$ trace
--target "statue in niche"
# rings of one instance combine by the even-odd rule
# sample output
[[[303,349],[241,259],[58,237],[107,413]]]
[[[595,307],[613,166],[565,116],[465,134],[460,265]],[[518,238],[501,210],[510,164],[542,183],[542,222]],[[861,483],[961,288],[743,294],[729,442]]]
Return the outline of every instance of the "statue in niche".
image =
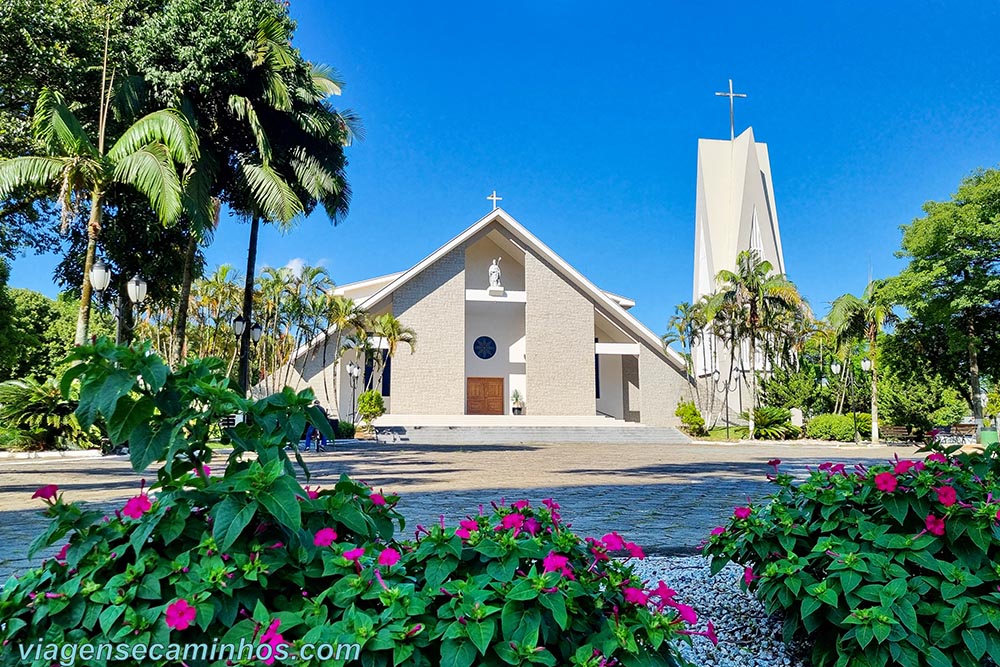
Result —
[[[499,265],[501,258],[493,259],[493,261],[489,269],[489,283],[491,288],[502,288],[501,279],[501,271]]]

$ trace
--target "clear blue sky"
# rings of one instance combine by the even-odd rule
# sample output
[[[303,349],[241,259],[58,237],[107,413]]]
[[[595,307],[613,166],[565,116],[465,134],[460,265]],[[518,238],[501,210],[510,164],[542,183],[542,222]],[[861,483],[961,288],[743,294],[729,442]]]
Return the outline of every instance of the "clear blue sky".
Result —
[[[294,259],[327,266],[339,284],[408,268],[490,210],[486,195],[496,188],[504,208],[600,287],[636,299],[635,315],[661,333],[676,303],[691,299],[697,139],[729,137],[728,100],[714,96],[731,78],[748,99],[736,101],[737,132],[752,124],[757,140],[768,143],[787,270],[820,315],[839,293],[862,291],[871,265],[875,277],[898,273],[899,226],[920,215],[924,201],[947,198],[971,170],[1000,163],[1000,51],[995,47],[1000,4],[976,2],[802,3],[636,2],[611,4],[568,1],[330,3],[320,0],[292,0],[291,12],[300,23],[295,42],[308,59],[337,67],[347,85],[338,103],[363,117],[367,139],[349,149],[354,200],[347,220],[335,229],[317,213],[284,238],[271,230],[262,235],[259,263],[280,266]],[[244,267],[248,226],[227,220],[207,254],[210,267],[225,262]],[[51,258],[25,258],[15,261],[11,284],[54,294]]]

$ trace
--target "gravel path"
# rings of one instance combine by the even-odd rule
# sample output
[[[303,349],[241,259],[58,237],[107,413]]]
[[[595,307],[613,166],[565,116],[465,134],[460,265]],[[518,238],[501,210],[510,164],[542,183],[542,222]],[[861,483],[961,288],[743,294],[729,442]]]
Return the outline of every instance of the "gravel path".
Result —
[[[678,644],[684,657],[699,667],[808,667],[807,648],[798,645],[788,646],[782,640],[782,623],[779,617],[768,616],[763,605],[750,594],[742,591],[738,583],[743,570],[731,563],[716,575],[711,577],[708,559],[700,557],[650,557],[640,561],[631,561],[638,576],[654,585],[661,579],[678,592],[676,599],[693,607],[699,616],[697,630],[706,630],[708,621],[712,622],[719,641],[717,647],[704,637],[695,636],[690,647],[684,642]]]

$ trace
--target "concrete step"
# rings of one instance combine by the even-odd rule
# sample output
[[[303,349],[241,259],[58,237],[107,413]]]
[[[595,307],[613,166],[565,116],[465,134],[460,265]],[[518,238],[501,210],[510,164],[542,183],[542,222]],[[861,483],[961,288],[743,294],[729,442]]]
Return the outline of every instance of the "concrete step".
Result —
[[[686,444],[691,442],[688,437],[675,428],[639,426],[617,427],[612,426],[594,427],[557,427],[535,426],[508,427],[488,426],[416,426],[395,425],[379,427],[379,439],[388,442],[409,442],[423,444],[462,445],[477,445],[523,443],[569,443],[646,444],[655,445]]]
[[[507,415],[408,415],[386,414],[376,420],[375,425],[381,427],[401,426],[414,427],[505,427],[513,428],[548,427],[645,428],[641,423],[627,422],[602,415],[590,416]]]

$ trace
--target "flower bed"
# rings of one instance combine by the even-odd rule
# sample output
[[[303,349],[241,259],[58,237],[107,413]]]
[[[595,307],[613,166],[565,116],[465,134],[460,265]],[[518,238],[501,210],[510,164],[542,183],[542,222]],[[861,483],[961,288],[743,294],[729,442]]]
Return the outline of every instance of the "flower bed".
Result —
[[[116,444],[127,440],[136,470],[160,460],[164,464],[147,492],[145,485],[111,517],[68,503],[54,485],[36,491],[52,521],[30,550],[64,543],[57,557],[6,583],[0,596],[0,664],[53,664],[41,647],[117,644],[179,647],[208,638],[226,646],[252,645],[255,659],[233,660],[237,664],[283,664],[286,655],[300,665],[322,664],[302,653],[306,645],[357,645],[367,665],[575,665],[593,667],[620,665],[686,665],[674,643],[700,634],[714,641],[714,629],[692,630],[698,616],[662,580],[650,589],[617,554],[641,560],[642,549],[613,533],[581,540],[563,521],[556,501],[499,503],[455,525],[418,526],[414,541],[398,538],[404,522],[395,508],[400,499],[344,477],[332,488],[300,487],[284,446],[297,440],[307,418],[330,428],[312,406],[312,392],[287,392],[252,403],[232,392],[213,361],[198,360],[174,373],[146,353],[99,343],[74,353],[83,362],[70,370],[63,384],[81,381],[80,418],[84,424],[103,417]],[[234,448],[223,475],[211,474],[208,426],[234,411],[246,413],[244,422],[224,431],[223,439]],[[173,653],[134,664],[175,664],[186,656]],[[20,648],[40,646],[38,658],[22,659]],[[231,654],[201,664],[226,664]]]
[[[779,470],[780,461],[773,460],[774,475],[768,475],[778,489],[762,503],[737,508],[727,525],[714,529],[704,549],[716,571],[733,561],[744,568],[743,586],[754,592],[771,612],[784,612],[785,639],[806,633],[813,644],[813,665],[901,665],[905,667],[979,666],[987,659],[1000,660],[1000,471],[996,446],[971,454],[936,446],[924,461],[894,461],[870,468],[860,465],[849,471],[842,464],[824,463],[799,485]]]

